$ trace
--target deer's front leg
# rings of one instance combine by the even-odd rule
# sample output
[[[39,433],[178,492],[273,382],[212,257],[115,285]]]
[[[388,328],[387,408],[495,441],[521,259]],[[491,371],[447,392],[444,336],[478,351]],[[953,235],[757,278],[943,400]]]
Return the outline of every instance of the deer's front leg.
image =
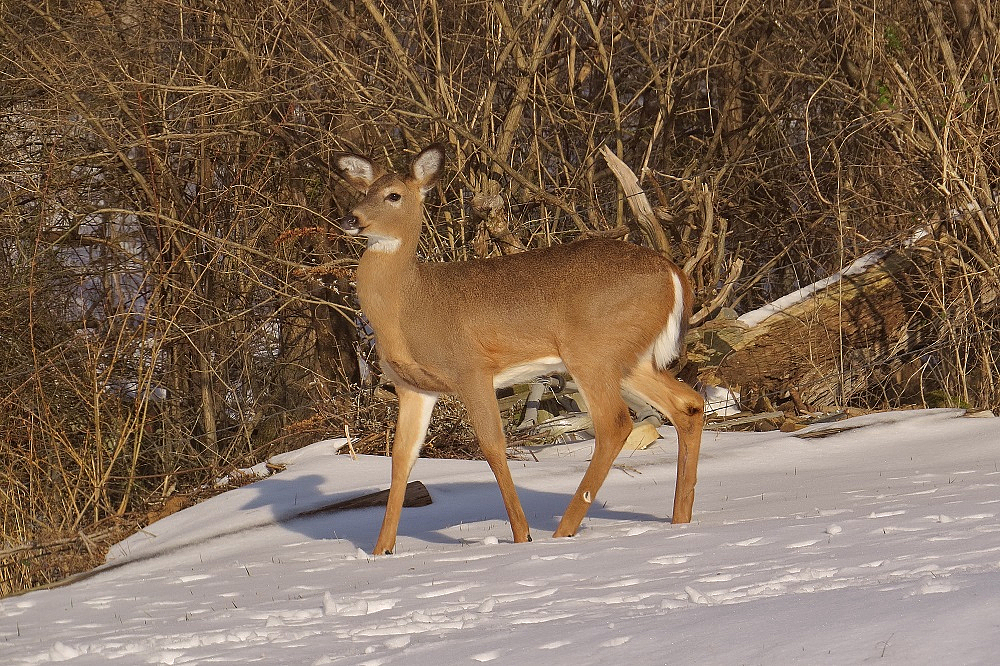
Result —
[[[389,496],[382,526],[373,551],[375,555],[391,554],[394,550],[399,520],[410,473],[424,441],[434,405],[438,398],[437,394],[420,392],[397,382],[396,389],[399,400],[399,411],[393,443],[392,458],[392,475]]]

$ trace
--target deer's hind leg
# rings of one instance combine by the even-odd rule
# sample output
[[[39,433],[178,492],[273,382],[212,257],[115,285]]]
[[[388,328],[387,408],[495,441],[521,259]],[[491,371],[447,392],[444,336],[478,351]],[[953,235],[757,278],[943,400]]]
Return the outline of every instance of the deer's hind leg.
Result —
[[[466,407],[470,421],[476,434],[481,450],[495,476],[509,519],[515,543],[531,541],[529,526],[517,493],[508,465],[506,453],[506,438],[491,376],[484,373],[469,373],[459,390],[459,397]]]
[[[625,380],[625,385],[670,419],[677,432],[678,440],[678,465],[672,519],[672,523],[687,523],[691,520],[704,418],[704,400],[699,393],[667,372],[656,369],[650,360],[641,360]]]
[[[620,382],[615,378],[609,377],[606,369],[599,369],[594,372],[576,373],[568,366],[587,403],[594,425],[596,438],[594,451],[591,461],[554,534],[555,537],[574,536],[601,487],[632,428],[632,421],[627,407],[620,393]]]

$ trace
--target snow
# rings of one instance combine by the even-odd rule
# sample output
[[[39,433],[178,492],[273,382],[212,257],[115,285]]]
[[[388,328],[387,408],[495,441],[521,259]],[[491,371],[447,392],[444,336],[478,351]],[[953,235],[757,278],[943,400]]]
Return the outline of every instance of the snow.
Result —
[[[854,260],[850,265],[828,277],[801,288],[755,310],[745,313],[737,318],[738,322],[749,328],[753,328],[773,315],[784,312],[793,306],[803,302],[818,292],[836,285],[844,278],[860,275],[877,265],[892,251],[888,248],[881,248],[872,251]],[[909,248],[932,235],[928,228],[920,227],[913,230],[909,236],[901,243],[901,248]]]
[[[736,393],[725,387],[709,385],[699,385],[698,389],[705,400],[704,413],[708,416],[715,416],[719,417],[732,416],[739,414],[741,410],[739,406],[740,394]]]
[[[738,322],[749,328],[756,326],[773,315],[786,311],[791,307],[805,301],[816,293],[838,283],[845,277],[860,275],[879,263],[887,255],[889,251],[885,249],[879,249],[868,253],[858,258],[846,268],[828,277],[801,288],[755,310],[746,313],[737,318]]]
[[[513,544],[498,490],[485,462],[421,459],[412,478],[424,481],[434,500],[428,507],[404,509],[396,556],[373,558],[369,555],[381,518],[381,508],[294,517],[307,510],[384,487],[390,475],[388,458],[334,455],[340,441],[321,442],[275,459],[288,469],[168,517],[116,546],[102,572],[69,586],[0,600],[0,660],[5,664],[228,664],[544,663],[548,664],[661,663],[993,663],[1000,633],[1000,420],[962,418],[961,410],[927,410],[869,416],[820,426],[832,435],[806,438],[784,433],[705,433],[694,523],[669,524],[676,454],[672,429],[651,449],[622,454],[575,539],[549,537],[586,465],[593,446],[586,442],[536,450],[511,466],[533,531],[534,543]]]

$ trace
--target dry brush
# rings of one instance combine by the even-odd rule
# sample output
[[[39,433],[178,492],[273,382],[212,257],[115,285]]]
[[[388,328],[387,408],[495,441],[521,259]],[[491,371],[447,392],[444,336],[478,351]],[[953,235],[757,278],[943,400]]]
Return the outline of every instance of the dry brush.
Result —
[[[600,151],[606,145],[638,174],[675,259],[693,276],[707,321],[722,307],[749,310],[835,271],[876,246],[898,246],[920,226],[935,230],[915,288],[923,302],[915,343],[882,359],[842,355],[845,376],[887,364],[916,370],[923,394],[984,407],[998,405],[998,151],[997,18],[990,3],[964,0],[858,4],[834,0],[734,2],[419,0],[391,4],[374,0],[89,0],[85,2],[0,1],[0,10],[0,413],[0,449],[9,462],[0,473],[0,549],[140,523],[147,507],[284,446],[351,429],[376,441],[391,418],[376,392],[359,393],[349,272],[358,253],[333,230],[352,194],[334,182],[328,163],[333,150],[350,149],[393,160],[435,139],[453,148],[451,176],[439,189],[422,252],[428,260],[457,260],[606,234],[648,244],[650,233],[636,224]],[[0,591],[22,588],[59,574],[23,548],[5,558]],[[901,398],[892,373],[871,371],[866,389],[841,398],[888,406]]]

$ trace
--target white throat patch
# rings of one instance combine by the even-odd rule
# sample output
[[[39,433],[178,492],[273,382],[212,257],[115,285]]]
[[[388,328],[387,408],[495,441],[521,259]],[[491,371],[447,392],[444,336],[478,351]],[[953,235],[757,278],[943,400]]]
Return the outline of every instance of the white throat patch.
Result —
[[[401,239],[394,237],[375,234],[367,235],[367,249],[372,251],[390,254],[396,252],[401,245]]]

